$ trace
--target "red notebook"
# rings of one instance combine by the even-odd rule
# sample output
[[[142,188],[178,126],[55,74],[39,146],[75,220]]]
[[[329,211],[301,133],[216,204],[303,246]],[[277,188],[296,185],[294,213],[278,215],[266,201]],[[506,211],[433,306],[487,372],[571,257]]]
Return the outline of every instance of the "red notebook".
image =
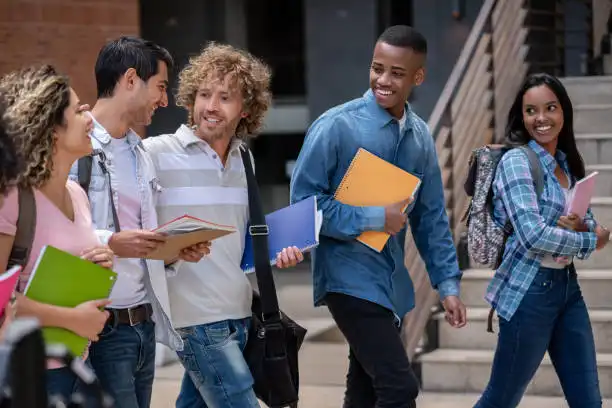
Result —
[[[0,317],[4,316],[4,313],[6,308],[16,287],[22,267],[20,266],[14,266],[0,276]]]

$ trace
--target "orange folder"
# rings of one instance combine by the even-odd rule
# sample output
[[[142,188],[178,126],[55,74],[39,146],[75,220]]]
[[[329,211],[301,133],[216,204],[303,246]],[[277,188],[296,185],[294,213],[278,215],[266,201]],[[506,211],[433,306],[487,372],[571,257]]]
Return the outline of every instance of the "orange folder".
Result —
[[[364,149],[360,148],[356,154],[335,193],[334,198],[344,204],[355,206],[386,206],[413,197],[420,185],[421,180],[417,177],[384,160]],[[381,252],[389,238],[389,233],[374,231],[366,231],[359,236],[357,240],[376,251]]]

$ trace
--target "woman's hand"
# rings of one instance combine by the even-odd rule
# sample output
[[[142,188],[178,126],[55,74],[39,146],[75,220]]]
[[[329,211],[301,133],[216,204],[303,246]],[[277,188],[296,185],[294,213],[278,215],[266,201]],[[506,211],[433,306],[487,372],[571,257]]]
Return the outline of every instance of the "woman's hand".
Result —
[[[597,236],[597,240],[596,249],[599,250],[605,247],[608,243],[610,239],[610,231],[602,226],[598,225],[595,230],[596,236]]]
[[[578,232],[587,232],[588,228],[582,219],[575,214],[571,214],[567,216],[561,216],[559,220],[557,225],[562,228],[573,231]]]
[[[110,304],[110,300],[95,300],[80,304],[71,310],[71,321],[67,323],[67,328],[82,337],[87,338],[92,341],[98,341],[98,335],[103,329],[109,317],[109,312],[101,309]]]
[[[81,258],[87,260],[107,269],[112,269],[113,265],[114,254],[112,250],[107,246],[97,246],[83,251],[81,254]]]

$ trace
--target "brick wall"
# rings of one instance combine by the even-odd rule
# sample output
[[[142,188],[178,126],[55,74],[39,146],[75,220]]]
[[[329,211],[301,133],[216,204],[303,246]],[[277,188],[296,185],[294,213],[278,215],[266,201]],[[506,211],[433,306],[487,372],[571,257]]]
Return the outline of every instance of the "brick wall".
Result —
[[[139,0],[0,0],[0,75],[29,64],[46,62],[51,63],[71,77],[73,86],[82,101],[93,104],[96,95],[94,73],[94,64],[100,48],[108,40],[121,35],[139,35]]]

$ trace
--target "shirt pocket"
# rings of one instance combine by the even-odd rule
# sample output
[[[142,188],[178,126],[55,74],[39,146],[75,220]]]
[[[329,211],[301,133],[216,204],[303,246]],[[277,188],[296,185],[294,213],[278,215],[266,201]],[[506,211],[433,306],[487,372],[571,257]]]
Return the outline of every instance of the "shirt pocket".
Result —
[[[108,189],[106,177],[103,175],[92,174],[90,181],[89,188],[90,191],[99,192],[101,192],[107,189]]]
[[[159,197],[161,194],[163,190],[163,188],[160,183],[159,178],[155,177],[152,177],[148,182],[148,186],[150,189],[152,193],[153,204],[156,205]]]

